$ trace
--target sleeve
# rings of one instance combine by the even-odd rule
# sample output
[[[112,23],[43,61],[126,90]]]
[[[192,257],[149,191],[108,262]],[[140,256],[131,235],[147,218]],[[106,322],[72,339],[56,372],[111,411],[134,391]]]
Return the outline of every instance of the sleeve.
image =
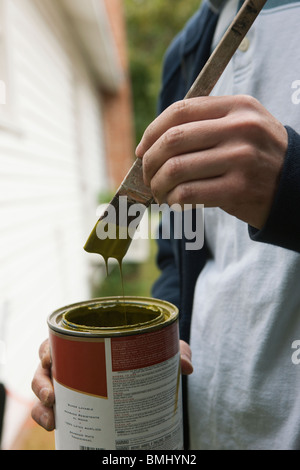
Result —
[[[286,127],[288,134],[288,149],[286,154],[283,168],[278,187],[272,207],[267,221],[264,227],[260,231],[250,226],[249,227],[249,234],[251,239],[255,241],[266,243],[292,250],[300,253],[300,158],[300,135],[289,127]]]

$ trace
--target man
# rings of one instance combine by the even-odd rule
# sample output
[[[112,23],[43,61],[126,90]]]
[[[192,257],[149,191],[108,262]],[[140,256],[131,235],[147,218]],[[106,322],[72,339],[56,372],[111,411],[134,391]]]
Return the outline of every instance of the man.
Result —
[[[300,10],[300,2],[292,0],[269,0],[213,91],[211,97],[181,101],[239,8],[238,0],[212,0],[205,3],[171,45],[166,57],[158,118],[149,127],[135,153],[143,159],[144,177],[158,202],[205,204],[205,246],[197,252],[185,250],[185,240],[160,240],[158,260],[162,273],[152,292],[154,296],[171,301],[180,307],[182,348],[185,360],[182,372],[191,373],[189,342],[193,356],[193,371],[185,385],[185,398],[188,404],[186,430],[190,449],[300,449],[300,371],[291,359],[293,341],[300,337],[300,295],[298,285],[300,274],[300,220],[297,209],[300,205],[300,112],[295,93],[299,76],[300,53],[297,27]],[[42,379],[35,379],[33,387],[39,397]]]

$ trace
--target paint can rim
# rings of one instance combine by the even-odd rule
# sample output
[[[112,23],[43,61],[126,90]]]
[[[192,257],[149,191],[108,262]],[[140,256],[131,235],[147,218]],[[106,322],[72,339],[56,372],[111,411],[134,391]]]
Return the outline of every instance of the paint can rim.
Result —
[[[106,337],[125,336],[144,333],[161,329],[169,325],[177,320],[179,315],[178,308],[170,302],[150,297],[126,296],[112,296],[108,297],[97,298],[86,301],[74,303],[58,309],[51,313],[48,317],[47,321],[49,329],[57,333],[70,336],[91,337]],[[154,312],[156,308],[157,315],[154,314],[152,319],[142,322],[129,325],[121,325],[105,327],[94,327],[74,324],[66,319],[67,315],[73,312],[77,309],[84,308],[89,308],[104,307],[113,304],[120,306],[125,304],[127,309],[133,306],[142,308],[152,306]]]

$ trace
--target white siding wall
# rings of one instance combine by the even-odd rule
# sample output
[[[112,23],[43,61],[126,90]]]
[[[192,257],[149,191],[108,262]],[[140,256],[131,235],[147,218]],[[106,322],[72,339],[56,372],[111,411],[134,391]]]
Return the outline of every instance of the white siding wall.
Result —
[[[39,9],[34,0],[9,0],[8,18],[9,26],[9,50],[13,83],[14,109],[14,123],[18,132],[0,128],[0,329],[0,342],[5,345],[5,359],[0,360],[0,376],[16,400],[33,399],[30,384],[38,359],[38,347],[47,335],[46,318],[51,311],[68,303],[85,299],[90,296],[88,281],[89,256],[83,251],[83,246],[95,220],[96,195],[105,185],[107,178],[104,160],[104,149],[99,98],[80,58],[74,50],[67,26],[59,11],[54,8],[55,1],[43,0],[43,8]]]

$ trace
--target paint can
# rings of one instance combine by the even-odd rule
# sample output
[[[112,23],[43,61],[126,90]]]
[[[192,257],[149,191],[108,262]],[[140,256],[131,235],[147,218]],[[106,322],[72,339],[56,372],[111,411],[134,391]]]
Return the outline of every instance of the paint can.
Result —
[[[48,322],[52,361],[52,374],[56,398],[55,409],[56,428],[55,437],[57,450],[129,450],[135,449],[148,450],[183,450],[181,386],[178,320],[178,310],[174,305],[157,299],[138,297],[108,297],[75,304],[60,309],[49,315]]]

